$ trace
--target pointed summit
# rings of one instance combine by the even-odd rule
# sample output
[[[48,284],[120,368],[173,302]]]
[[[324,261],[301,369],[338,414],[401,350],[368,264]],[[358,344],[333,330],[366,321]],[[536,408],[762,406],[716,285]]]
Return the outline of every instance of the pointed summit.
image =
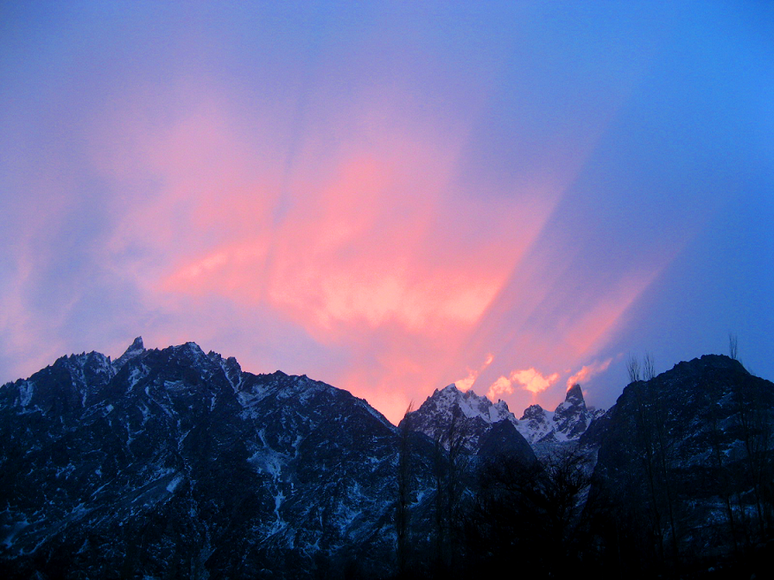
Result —
[[[124,366],[129,361],[144,353],[145,351],[142,337],[138,336],[121,356],[113,362],[113,367],[117,370]]]
[[[587,408],[580,384],[574,384],[566,393],[565,400],[559,404],[553,412],[547,411],[538,405],[533,405],[527,408],[516,427],[530,443],[553,443],[577,440],[585,431],[593,419],[602,414],[592,409]]]
[[[585,409],[585,402],[580,384],[576,383],[567,391],[565,399],[565,403],[575,406],[583,406]]]
[[[555,425],[555,431],[568,439],[577,439],[586,429],[590,423],[592,418],[587,409],[581,388],[579,384],[575,384],[567,391],[565,401],[559,404],[554,412],[553,418]]]

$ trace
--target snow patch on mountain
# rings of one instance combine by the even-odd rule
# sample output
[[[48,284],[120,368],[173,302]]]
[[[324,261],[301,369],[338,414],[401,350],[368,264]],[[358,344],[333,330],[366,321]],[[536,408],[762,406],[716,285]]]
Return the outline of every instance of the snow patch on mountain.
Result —
[[[411,429],[422,432],[434,439],[442,440],[450,427],[450,418],[456,415],[467,440],[465,446],[470,450],[476,449],[480,438],[492,425],[504,420],[509,421],[531,445],[577,441],[600,412],[587,408],[579,384],[568,390],[565,400],[553,412],[545,410],[539,405],[533,405],[527,408],[519,420],[510,410],[505,401],[492,402],[486,397],[477,395],[473,390],[461,391],[453,384],[436,391],[417,410],[410,414]]]
[[[145,351],[144,345],[142,337],[138,336],[121,356],[112,363],[113,367],[116,371],[123,367],[128,362],[142,355]]]
[[[587,408],[580,385],[575,383],[566,393],[565,401],[559,404],[553,412],[547,411],[539,405],[533,405],[527,408],[518,423],[517,428],[520,432],[531,444],[544,443],[562,443],[578,440],[588,428],[593,420],[601,416],[605,412]]]

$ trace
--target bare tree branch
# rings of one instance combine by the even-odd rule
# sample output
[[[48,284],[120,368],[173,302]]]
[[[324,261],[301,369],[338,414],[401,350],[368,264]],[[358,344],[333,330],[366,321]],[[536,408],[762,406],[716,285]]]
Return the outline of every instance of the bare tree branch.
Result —
[[[729,332],[728,339],[729,337],[729,354],[730,358],[734,360],[738,360],[738,343],[736,334]]]
[[[627,370],[629,378],[630,383],[636,382],[641,380],[641,371],[639,359],[636,355],[630,354],[627,363]]]
[[[643,378],[647,381],[652,379],[656,377],[654,357],[651,353],[646,353],[643,363]]]

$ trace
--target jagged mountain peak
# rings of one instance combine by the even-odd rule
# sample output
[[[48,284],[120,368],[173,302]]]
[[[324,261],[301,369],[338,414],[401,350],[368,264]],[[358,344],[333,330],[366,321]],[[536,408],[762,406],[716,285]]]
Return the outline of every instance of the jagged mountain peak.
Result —
[[[412,428],[438,440],[449,427],[451,421],[455,414],[462,419],[466,429],[472,433],[468,448],[472,450],[477,448],[479,439],[487,429],[497,422],[505,420],[511,423],[530,444],[545,443],[558,443],[577,440],[600,413],[586,407],[581,387],[578,383],[568,389],[564,399],[553,412],[547,411],[537,404],[532,405],[525,409],[521,419],[517,419],[509,409],[506,402],[501,400],[495,403],[471,390],[461,391],[453,383],[441,389],[436,389],[433,393],[411,416]]]
[[[553,414],[554,430],[554,437],[558,440],[568,439],[569,440],[574,440],[580,437],[586,430],[594,417],[589,412],[586,406],[581,387],[579,384],[575,384],[568,390],[564,401],[558,405]]]
[[[163,350],[170,352],[173,358],[186,364],[193,364],[199,366],[207,366],[211,361],[197,343],[190,341],[179,345],[172,346]]]
[[[545,410],[538,404],[533,404],[526,408],[523,413],[519,421],[523,421],[537,418],[545,415]]]
[[[207,353],[207,358],[211,360],[214,363],[220,366],[232,387],[236,391],[238,391],[242,383],[242,368],[234,356],[225,359],[218,353],[211,351]]]
[[[571,388],[567,390],[565,401],[566,403],[576,405],[583,405],[585,408],[585,402],[582,390],[580,384],[576,383]]]
[[[443,442],[450,429],[459,429],[463,434],[467,450],[474,453],[479,450],[481,437],[496,423],[505,420],[515,424],[516,420],[503,400],[493,404],[488,398],[476,394],[473,390],[461,391],[453,383],[441,389],[436,389],[431,396],[426,399],[418,409],[409,414],[412,430],[421,432],[429,437]]]
[[[460,413],[466,417],[472,419],[477,417],[490,424],[506,419],[515,419],[505,401],[500,400],[496,403],[492,403],[487,397],[479,395],[472,390],[462,391],[453,383],[440,390],[436,389],[433,394],[420,407],[415,414],[425,408],[425,412],[443,412],[458,408]]]
[[[593,420],[602,413],[587,408],[580,384],[575,384],[566,392],[565,400],[560,403],[553,412],[545,410],[537,403],[526,408],[516,427],[531,444],[546,443],[559,443],[577,440],[586,430]]]
[[[33,577],[39,561],[47,578],[55,575],[101,577],[123,565],[142,576],[160,570],[181,570],[176,559],[186,549],[185,562],[199,562],[191,577],[243,577],[245,569],[283,569],[286,578],[306,577],[323,545],[326,559],[348,558],[347,546],[364,544],[375,576],[385,576],[393,541],[380,530],[390,516],[397,431],[376,409],[345,391],[312,379],[278,372],[261,376],[242,371],[234,358],[225,359],[216,353],[204,354],[195,342],[147,351],[139,337],[112,366],[106,356],[93,353],[65,357],[26,380],[0,386],[0,496],[7,500],[0,522],[0,568],[14,567],[10,577]],[[88,572],[73,573],[79,563],[67,556],[86,546]],[[217,547],[217,559],[196,560],[213,542]],[[140,540],[150,548],[139,551],[132,547]]]
[[[146,352],[145,349],[142,337],[138,336],[120,357],[116,359],[113,363],[114,368],[117,370],[124,366],[128,362],[133,359],[136,358]]]

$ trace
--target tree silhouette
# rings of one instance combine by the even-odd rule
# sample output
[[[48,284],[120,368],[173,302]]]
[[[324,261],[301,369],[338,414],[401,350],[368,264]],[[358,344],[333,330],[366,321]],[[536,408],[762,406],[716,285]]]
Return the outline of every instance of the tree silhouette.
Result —
[[[641,380],[641,371],[639,359],[636,355],[630,354],[627,361],[627,371],[630,384]]]
[[[468,520],[468,538],[472,546],[471,551],[478,554],[477,571],[483,575],[500,571],[516,558],[519,562],[519,573],[528,576],[567,578],[578,563],[583,503],[582,499],[590,483],[590,477],[583,454],[572,451],[558,454],[535,463],[527,464],[513,456],[501,456],[489,460],[481,467],[477,500]]]
[[[738,344],[737,335],[734,333],[729,333],[728,340],[729,338],[729,357],[734,360],[738,360]]]
[[[643,376],[644,380],[648,381],[656,377],[655,365],[654,356],[650,353],[646,353],[643,362]]]

